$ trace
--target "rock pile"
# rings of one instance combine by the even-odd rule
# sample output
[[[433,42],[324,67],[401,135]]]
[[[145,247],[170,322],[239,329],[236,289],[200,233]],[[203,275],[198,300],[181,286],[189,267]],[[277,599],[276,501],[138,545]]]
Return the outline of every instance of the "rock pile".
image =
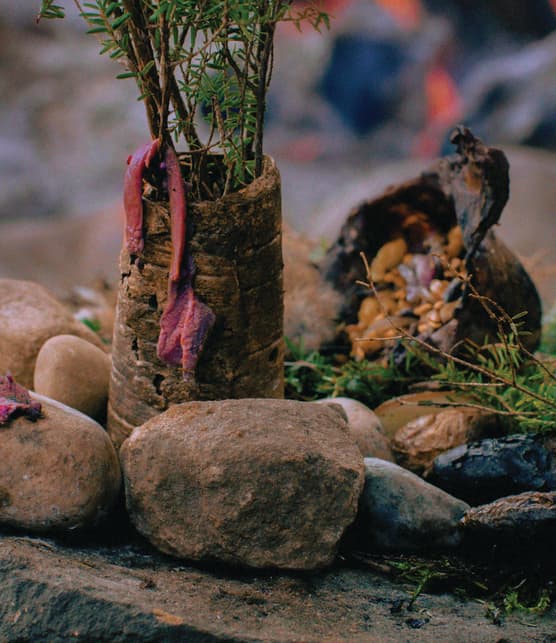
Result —
[[[500,437],[501,429],[494,417],[462,406],[445,410],[417,404],[421,401],[454,402],[451,392],[427,392],[396,398],[372,410],[350,398],[328,398],[315,403],[254,399],[180,403],[135,429],[118,454],[101,424],[106,410],[109,359],[99,339],[46,291],[31,283],[0,280],[0,370],[16,372],[22,383],[36,388],[29,396],[9,375],[0,394],[0,449],[4,457],[0,472],[0,524],[41,533],[67,531],[99,524],[115,509],[124,487],[128,513],[135,527],[161,551],[189,560],[221,562],[258,568],[315,569],[331,564],[339,548],[354,547],[372,552],[456,548],[464,541],[508,539],[513,530],[520,530],[520,538],[553,538],[556,532],[554,443],[529,436]]]

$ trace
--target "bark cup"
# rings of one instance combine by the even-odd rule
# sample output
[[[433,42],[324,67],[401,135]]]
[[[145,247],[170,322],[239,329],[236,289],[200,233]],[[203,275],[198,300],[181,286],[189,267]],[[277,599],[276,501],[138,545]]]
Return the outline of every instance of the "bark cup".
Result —
[[[181,366],[167,365],[156,356],[160,318],[166,302],[171,251],[170,215],[167,203],[144,200],[144,251],[139,255],[130,255],[124,246],[120,256],[120,281],[113,341],[113,357],[108,408],[108,432],[118,448],[133,429],[174,404],[186,401],[257,397],[283,398],[283,291],[281,233],[281,186],[279,172],[273,160],[266,157],[262,175],[243,189],[215,201],[188,203],[186,254],[191,253],[195,264],[194,290],[199,298],[212,309],[217,319],[200,356],[193,381],[184,382]]]
[[[370,263],[383,244],[403,234],[410,246],[423,231],[408,223],[417,215],[421,216],[437,230],[444,233],[457,224],[463,232],[466,270],[472,275],[472,283],[479,294],[494,301],[511,316],[527,311],[523,321],[521,341],[528,350],[534,351],[540,343],[542,310],[540,299],[533,282],[517,258],[490,229],[498,222],[509,195],[509,165],[502,151],[485,145],[466,128],[458,127],[452,135],[452,142],[457,145],[457,153],[444,158],[418,177],[387,189],[385,193],[354,208],[347,217],[337,240],[330,248],[321,266],[324,276],[344,297],[340,318],[348,323],[355,323],[361,300],[369,294],[369,289],[359,283],[367,278],[361,256],[362,252]],[[471,296],[470,289],[465,285],[453,319],[436,331],[420,337],[448,353],[465,338],[481,345],[487,337],[497,338],[498,328],[479,302]]]

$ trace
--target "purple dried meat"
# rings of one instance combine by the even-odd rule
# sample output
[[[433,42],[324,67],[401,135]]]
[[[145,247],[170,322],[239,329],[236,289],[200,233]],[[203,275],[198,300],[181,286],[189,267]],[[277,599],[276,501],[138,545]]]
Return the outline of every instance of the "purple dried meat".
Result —
[[[128,165],[124,179],[124,195],[125,225],[124,234],[126,247],[130,253],[136,254],[142,251],[144,246],[143,233],[143,205],[142,201],[143,185],[143,175],[146,168],[148,168],[154,156],[158,150],[158,140],[154,140],[139,148],[135,153],[128,158]]]
[[[28,390],[22,386],[16,383],[11,374],[4,376],[0,376],[0,424],[4,424],[13,416],[22,415],[33,421],[39,418],[41,414],[41,404],[31,399]]]
[[[160,321],[160,333],[157,348],[158,357],[169,364],[181,364],[185,381],[193,377],[196,366],[208,335],[215,321],[215,316],[212,310],[195,295],[193,288],[194,265],[191,255],[186,256],[186,220],[187,212],[185,188],[177,156],[169,147],[165,152],[171,220],[172,252],[168,286],[168,299]]]
[[[182,364],[184,380],[190,378],[193,374],[207,337],[215,321],[215,316],[211,309],[197,298],[191,285],[191,279],[187,277],[178,282],[169,281],[169,297],[160,321],[160,332],[157,350],[158,356],[164,361],[171,364]]]

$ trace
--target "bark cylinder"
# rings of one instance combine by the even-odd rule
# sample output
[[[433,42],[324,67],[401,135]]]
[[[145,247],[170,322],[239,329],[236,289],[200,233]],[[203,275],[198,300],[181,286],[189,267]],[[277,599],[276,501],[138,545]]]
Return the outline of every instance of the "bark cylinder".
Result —
[[[188,204],[186,254],[191,254],[195,265],[194,288],[196,294],[215,313],[216,321],[202,351],[193,381],[184,381],[181,367],[164,363],[157,357],[160,318],[167,299],[171,246],[170,214],[167,203],[144,200],[144,248],[140,255],[130,255],[124,246],[120,256],[120,282],[113,341],[113,356],[108,411],[108,431],[114,443],[119,447],[133,429],[174,404],[188,401],[256,397],[283,398],[283,293],[281,233],[281,191],[280,176],[274,161],[266,157],[262,175],[245,188],[219,199]]]

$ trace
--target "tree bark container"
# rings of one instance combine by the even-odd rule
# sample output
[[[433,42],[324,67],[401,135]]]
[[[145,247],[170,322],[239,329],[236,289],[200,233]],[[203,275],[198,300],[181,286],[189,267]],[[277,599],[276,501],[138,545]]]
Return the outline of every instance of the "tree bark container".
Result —
[[[281,191],[280,176],[274,161],[266,157],[262,175],[245,188],[216,200],[188,204],[186,253],[192,253],[196,271],[193,283],[196,294],[216,314],[216,321],[201,354],[193,381],[184,382],[181,366],[168,365],[159,359],[156,351],[159,333],[159,321],[166,302],[171,251],[170,215],[167,203],[144,200],[144,250],[139,256],[130,255],[124,246],[120,256],[120,281],[113,341],[113,357],[108,408],[108,432],[118,448],[135,427],[167,409],[170,405],[187,401],[258,397],[283,398],[283,291],[281,233]]]

